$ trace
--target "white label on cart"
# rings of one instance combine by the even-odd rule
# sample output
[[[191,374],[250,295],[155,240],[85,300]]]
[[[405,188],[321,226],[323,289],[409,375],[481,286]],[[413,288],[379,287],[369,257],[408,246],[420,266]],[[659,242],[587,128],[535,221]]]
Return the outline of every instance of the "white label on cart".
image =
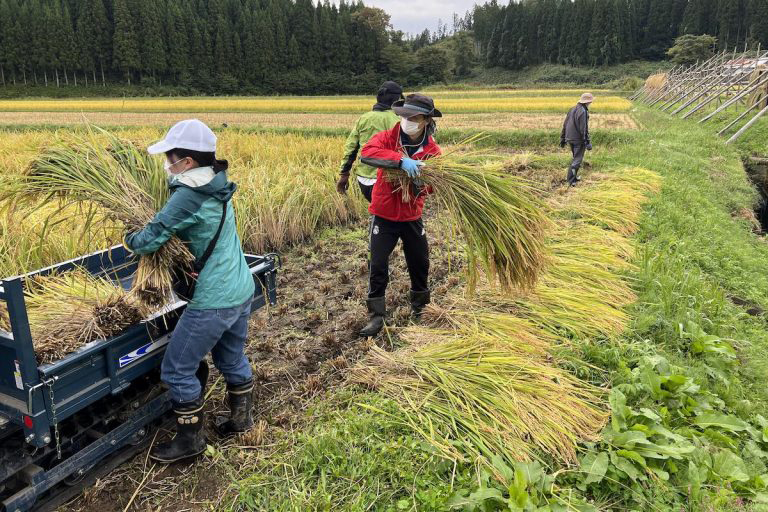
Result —
[[[21,374],[19,361],[17,359],[15,362],[15,369],[14,374],[16,387],[20,390],[23,390],[24,388]]]
[[[129,353],[124,355],[119,358],[119,367],[122,368],[151,353],[168,344],[170,338],[166,337],[163,339],[153,342],[147,344]]]

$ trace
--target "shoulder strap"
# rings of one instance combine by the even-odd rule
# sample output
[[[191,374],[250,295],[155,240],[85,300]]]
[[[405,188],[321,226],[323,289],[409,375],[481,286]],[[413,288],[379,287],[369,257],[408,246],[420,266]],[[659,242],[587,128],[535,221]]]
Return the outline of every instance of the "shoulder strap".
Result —
[[[214,250],[219,238],[226,218],[227,208],[227,200],[222,203],[222,216],[217,231],[207,247],[206,250],[198,262],[195,263],[195,269],[197,273],[201,272]]]

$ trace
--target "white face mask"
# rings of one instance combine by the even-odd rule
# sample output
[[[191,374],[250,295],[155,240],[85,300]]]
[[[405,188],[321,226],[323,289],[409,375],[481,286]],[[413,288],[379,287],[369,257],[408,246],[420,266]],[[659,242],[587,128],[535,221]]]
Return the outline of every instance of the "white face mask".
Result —
[[[172,180],[176,178],[176,174],[172,173],[171,171],[171,167],[176,164],[180,162],[182,160],[176,160],[178,161],[172,163],[170,162],[166,159],[164,163],[164,169],[166,172],[169,178],[173,179]]]
[[[414,136],[421,133],[422,129],[419,123],[414,121],[409,120],[408,118],[402,117],[400,122],[401,128],[403,132],[410,136]]]

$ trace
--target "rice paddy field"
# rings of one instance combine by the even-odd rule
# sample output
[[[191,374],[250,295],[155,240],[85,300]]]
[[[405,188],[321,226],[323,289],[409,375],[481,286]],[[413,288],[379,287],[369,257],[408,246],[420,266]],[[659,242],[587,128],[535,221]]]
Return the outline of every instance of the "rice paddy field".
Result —
[[[752,212],[759,198],[740,161],[758,146],[731,147],[700,128],[636,106],[609,91],[599,91],[594,107],[595,150],[588,154],[578,187],[564,185],[569,155],[557,147],[561,119],[582,91],[438,90],[435,103],[446,113],[439,126],[455,133],[442,142],[450,157],[424,174],[436,191],[424,216],[430,242],[432,303],[419,324],[411,323],[406,297],[410,285],[401,251],[393,254],[386,332],[374,340],[355,336],[365,321],[367,212],[360,194],[337,195],[335,185],[346,130],[371,101],[364,97],[0,101],[0,273],[10,276],[118,242],[123,226],[95,198],[74,202],[23,193],[34,164],[55,148],[75,148],[88,137],[97,149],[114,137],[140,148],[160,137],[167,126],[191,113],[210,123],[220,137],[220,156],[230,160],[239,232],[248,252],[280,251],[279,305],[252,318],[248,351],[256,378],[256,427],[230,441],[209,436],[210,449],[190,466],[155,466],[143,454],[109,474],[65,510],[478,511],[768,510],[768,330],[768,247]],[[207,408],[212,413],[223,410],[224,384],[214,373]],[[86,305],[125,299],[99,292],[80,296]],[[60,281],[40,285],[37,301],[60,292]],[[454,194],[469,182],[484,184],[471,199]],[[483,132],[497,135],[457,146],[456,141]],[[110,126],[108,134],[90,131],[86,122]],[[484,215],[470,216],[471,206],[485,203]],[[516,240],[519,252],[505,252]]]

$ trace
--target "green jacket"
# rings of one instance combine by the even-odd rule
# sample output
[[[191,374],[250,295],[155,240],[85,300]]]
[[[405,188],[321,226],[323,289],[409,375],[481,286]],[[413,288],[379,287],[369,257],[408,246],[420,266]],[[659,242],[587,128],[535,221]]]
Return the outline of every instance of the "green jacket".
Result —
[[[197,180],[179,179],[170,183],[171,195],[167,203],[142,230],[126,236],[124,243],[129,250],[137,254],[154,253],[174,235],[187,242],[187,246],[196,258],[201,257],[218,229],[222,213],[223,201],[229,201],[236,189],[236,184],[228,181],[226,172],[213,173],[212,168],[198,168],[185,173],[201,171]],[[254,295],[255,285],[246,262],[236,227],[234,209],[231,202],[227,206],[227,215],[218,241],[213,252],[199,276],[193,300],[186,307],[193,309],[225,309],[241,305]]]
[[[351,131],[346,141],[344,158],[342,162],[340,170],[341,174],[349,174],[354,165],[355,174],[359,177],[375,179],[377,175],[377,168],[361,163],[357,158],[359,150],[376,134],[382,131],[389,130],[399,121],[399,117],[391,109],[385,110],[381,110],[376,108],[373,111],[363,114],[357,121],[354,128]]]

